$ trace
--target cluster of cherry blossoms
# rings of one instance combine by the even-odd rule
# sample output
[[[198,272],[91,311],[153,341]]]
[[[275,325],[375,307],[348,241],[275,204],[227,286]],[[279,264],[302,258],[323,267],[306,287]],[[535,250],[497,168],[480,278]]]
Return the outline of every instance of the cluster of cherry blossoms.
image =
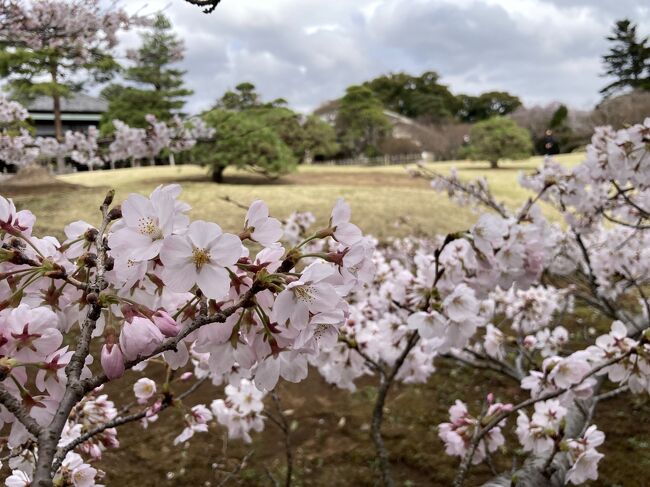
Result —
[[[38,155],[38,151],[31,147],[33,140],[23,123],[28,118],[28,112],[22,105],[17,102],[9,100],[4,94],[0,94],[0,160],[13,162],[18,165],[26,165],[35,161]]]
[[[118,120],[113,121],[115,132],[112,137],[100,139],[98,129],[90,125],[85,132],[73,131],[66,131],[63,140],[59,141],[53,137],[33,137],[23,123],[28,117],[27,111],[18,103],[0,95],[0,158],[7,163],[22,167],[36,162],[40,159],[55,159],[68,157],[76,163],[91,168],[100,167],[108,163],[114,168],[116,162],[127,161],[134,165],[139,165],[141,160],[151,161],[168,151],[172,154],[190,150],[198,141],[212,139],[216,131],[208,126],[199,117],[183,121],[177,114],[168,123],[157,119],[152,115],[147,115],[148,128],[133,128]]]
[[[146,129],[131,127],[119,120],[112,120],[115,128],[114,140],[108,146],[108,159],[111,164],[120,161],[133,161],[134,164],[138,164],[140,160],[152,160],[159,155],[166,149],[173,153],[177,153],[191,149],[198,140],[211,139],[214,135],[215,130],[206,126],[202,119],[198,118],[191,119],[189,122],[185,122],[176,114],[168,124],[158,120],[152,115],[146,115],[146,120],[149,125]]]
[[[14,44],[34,49],[66,50],[75,64],[81,65],[90,59],[94,50],[101,46],[112,47],[117,44],[117,32],[133,25],[142,25],[146,20],[140,17],[129,16],[125,10],[118,8],[104,10],[100,0],[77,0],[66,2],[54,0],[42,0],[37,2],[10,1],[3,5],[3,15],[7,18],[0,27],[0,35],[6,39],[11,39]]]
[[[313,230],[314,216],[296,212],[283,222],[270,216],[268,207],[261,201],[251,203],[239,234],[226,233],[215,223],[190,219],[178,185],[157,187],[149,196],[131,194],[120,207],[113,206],[110,194],[102,206],[102,224],[75,222],[65,228],[66,241],[32,235],[35,216],[0,197],[0,274],[0,427],[10,454],[13,485],[51,476],[89,486],[103,475],[91,465],[105,449],[117,446],[117,426],[133,420],[149,428],[170,408],[180,411],[185,424],[174,441],[180,444],[209,429],[215,421],[226,428],[229,437],[248,441],[265,426],[264,399],[281,378],[296,383],[306,378],[310,364],[330,383],[353,392],[361,376],[378,377],[378,391],[371,429],[385,485],[389,485],[388,457],[381,433],[382,414],[389,387],[395,380],[405,384],[426,382],[441,359],[499,374],[518,385],[526,400],[495,402],[492,390],[476,415],[469,400],[458,399],[437,431],[448,455],[462,457],[455,484],[461,486],[470,468],[509,448],[506,431],[510,426],[528,460],[516,471],[541,474],[551,485],[580,484],[597,477],[604,435],[590,420],[598,403],[625,393],[650,393],[650,305],[645,290],[648,283],[647,200],[650,127],[650,122],[621,131],[599,130],[583,164],[567,169],[549,160],[537,173],[520,178],[535,194],[515,211],[495,199],[484,181],[465,183],[459,174],[435,175],[433,186],[459,202],[488,208],[469,229],[434,238],[408,238],[380,244],[350,223],[350,208],[339,199],[326,226]],[[133,386],[138,410],[119,413],[100,387],[132,370],[141,375]],[[225,396],[187,409],[182,400],[204,381],[223,387]],[[592,308],[600,318],[597,327],[582,327],[574,311],[579,306]],[[564,217],[563,225],[545,216],[538,202],[545,201]],[[137,136],[125,129],[123,145]],[[99,353],[90,353],[94,341],[102,342]]]
[[[603,455],[594,449],[605,440],[595,425],[583,424],[579,431],[565,430],[562,421],[572,420],[605,399],[630,391],[638,393],[650,392],[650,345],[648,341],[650,306],[644,290],[650,276],[647,203],[650,180],[648,148],[650,136],[650,121],[616,132],[606,127],[597,131],[584,163],[569,169],[548,159],[537,173],[520,177],[524,185],[536,193],[515,212],[493,197],[485,180],[466,182],[455,172],[443,177],[424,167],[419,172],[433,177],[433,189],[445,191],[454,201],[488,209],[469,230],[431,239],[409,238],[378,246],[372,256],[376,270],[372,284],[352,295],[350,313],[335,345],[310,359],[327,381],[354,392],[356,380],[365,375],[379,375],[379,389],[385,391],[393,379],[406,383],[423,382],[435,371],[434,362],[443,359],[455,360],[466,366],[492,370],[518,382],[531,398],[510,408],[501,408],[486,421],[470,416],[461,401],[453,408],[451,421],[439,427],[450,454],[464,456],[459,475],[462,483],[468,465],[485,460],[491,432],[506,426],[506,419],[513,411],[519,411],[517,433],[524,450],[535,456],[546,456],[550,478],[559,485],[568,482],[578,484],[597,477],[597,465]],[[595,327],[583,328],[573,312],[576,305],[591,307],[612,324],[611,332],[599,335]],[[565,220],[564,226],[544,217],[538,201],[550,203]],[[530,421],[525,408],[536,408]],[[375,441],[380,459],[383,443]],[[575,346],[586,339],[594,345]],[[475,424],[484,426],[475,437]],[[521,468],[536,468],[534,462]],[[376,429],[372,438],[382,437]]]
[[[594,425],[590,426],[577,438],[568,438],[563,435],[566,424],[566,416],[569,411],[556,400],[548,400],[541,402],[537,402],[534,407],[534,412],[530,418],[525,412],[519,411],[516,432],[524,451],[529,451],[539,455],[551,455],[555,451],[562,451],[566,453],[570,466],[566,474],[566,481],[578,485],[590,480],[596,480],[598,476],[598,463],[604,456],[595,449],[605,441],[605,435]]]
[[[464,457],[471,446],[476,431],[486,424],[497,414],[503,411],[508,411],[512,408],[511,404],[494,403],[493,397],[489,395],[487,399],[487,410],[477,418],[469,414],[466,404],[458,400],[449,410],[450,422],[439,424],[439,436],[444,443],[447,455]],[[505,424],[505,419],[493,426],[478,443],[471,462],[475,464],[481,463],[489,454],[498,450],[505,442],[501,429]]]
[[[263,398],[281,377],[295,383],[307,377],[308,359],[334,343],[350,311],[345,299],[372,278],[372,242],[350,220],[350,209],[342,199],[336,203],[328,225],[288,247],[282,247],[283,223],[269,215],[269,209],[261,200],[251,204],[239,235],[224,232],[216,223],[188,218],[189,205],[179,200],[181,187],[174,185],[157,187],[148,197],[133,193],[119,206],[113,206],[110,192],[102,206],[103,221],[97,227],[79,220],[65,227],[66,241],[31,234],[36,218],[27,210],[17,211],[11,200],[0,197],[0,431],[13,462],[14,478],[40,479],[45,475],[80,478],[74,485],[92,485],[98,471],[89,465],[107,448],[119,446],[115,427],[129,420],[141,420],[144,426],[155,421],[167,407],[183,408],[182,399],[194,386],[181,393],[184,384],[209,381],[216,385],[225,384],[225,399],[216,399],[210,406],[196,405],[185,413],[186,427],[175,440],[180,443],[205,430],[213,418],[226,427],[230,436],[250,441],[250,432],[263,429]],[[162,365],[167,371],[163,384],[143,375],[133,386],[139,410],[130,416],[117,412],[112,402],[100,392],[102,384],[120,378],[129,368],[143,373]],[[310,252],[319,242],[328,252]],[[104,343],[96,354],[90,346],[98,341]]]

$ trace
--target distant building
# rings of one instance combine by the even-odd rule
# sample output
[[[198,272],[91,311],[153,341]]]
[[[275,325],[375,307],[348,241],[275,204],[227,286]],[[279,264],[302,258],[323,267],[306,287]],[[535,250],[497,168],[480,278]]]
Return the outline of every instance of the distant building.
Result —
[[[61,116],[64,134],[66,130],[77,131],[85,131],[90,126],[99,126],[102,114],[107,111],[108,104],[105,100],[80,93],[76,93],[67,98],[61,98]],[[55,136],[53,102],[51,97],[40,96],[25,105],[36,129],[36,136]]]
[[[389,110],[385,109],[383,111],[391,126],[391,136],[393,140],[393,151],[387,146],[385,152],[401,153],[425,151],[435,151],[435,146],[431,147],[433,142],[440,137],[432,127],[420,123],[412,119]],[[313,114],[334,127],[336,119],[340,104],[340,100],[329,100],[317,108]]]

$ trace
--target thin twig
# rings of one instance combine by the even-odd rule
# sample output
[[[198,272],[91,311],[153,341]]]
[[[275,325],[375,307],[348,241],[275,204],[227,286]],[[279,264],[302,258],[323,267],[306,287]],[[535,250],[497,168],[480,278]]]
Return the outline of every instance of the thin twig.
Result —
[[[240,471],[244,468],[247,462],[254,452],[254,450],[250,450],[242,459],[234,469],[226,475],[216,487],[222,487],[226,485],[233,478],[238,475]]]
[[[462,460],[455,478],[453,484],[454,487],[461,487],[468,473],[477,448],[482,438],[480,426],[487,413],[489,406],[486,400],[477,421],[475,431],[474,431],[470,445],[465,455]]]
[[[371,429],[371,436],[376,449],[381,481],[384,487],[394,487],[395,484],[390,473],[389,456],[385,446],[381,432],[381,428],[383,420],[384,406],[388,392],[396,376],[411,350],[415,347],[420,337],[417,331],[414,331],[408,338],[405,348],[395,362],[387,375],[380,375],[380,384],[377,397],[374,405]]]

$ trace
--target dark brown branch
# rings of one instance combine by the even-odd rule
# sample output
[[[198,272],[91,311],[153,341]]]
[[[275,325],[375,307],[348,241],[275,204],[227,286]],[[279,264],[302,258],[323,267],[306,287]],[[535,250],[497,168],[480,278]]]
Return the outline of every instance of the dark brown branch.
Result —
[[[17,399],[0,383],[0,403],[11,413],[15,416],[18,420],[33,436],[37,438],[40,436],[42,429],[40,425],[30,416],[28,411],[23,406],[21,402]]]
[[[420,337],[416,330],[408,338],[405,348],[397,359],[388,373],[380,375],[380,384],[377,397],[374,405],[371,429],[371,436],[376,449],[381,483],[385,487],[394,487],[395,484],[390,473],[389,456],[385,446],[381,432],[381,428],[383,420],[384,407],[387,395],[394,380],[410,352],[418,342]]]
[[[146,408],[138,412],[126,416],[121,415],[111,420],[88,431],[70,442],[59,449],[55,457],[53,464],[52,471],[56,472],[68,453],[73,450],[78,446],[91,439],[95,436],[109,429],[140,420],[147,416],[150,408]],[[207,376],[195,382],[192,386],[182,393],[175,399],[180,401],[187,397],[197,390],[207,379]],[[168,401],[163,402],[159,410],[160,413],[175,403],[172,399]]]
[[[290,425],[287,420],[285,415],[282,410],[279,396],[275,391],[271,391],[271,395],[278,417],[277,418],[269,414],[265,415],[281,430],[283,434],[285,450],[286,464],[285,487],[290,487],[292,483],[293,471],[293,453],[290,436],[291,430]]]
[[[52,487],[52,465],[62,431],[74,406],[81,400],[86,392],[80,385],[80,377],[87,358],[90,352],[90,344],[97,321],[101,314],[101,308],[99,304],[92,304],[89,308],[81,328],[74,353],[65,369],[67,380],[66,389],[52,420],[47,428],[43,428],[38,438],[38,456],[34,476],[33,485],[39,487]],[[106,230],[111,221],[109,210],[115,192],[109,190],[100,208],[102,215],[102,223],[96,236],[95,245],[97,249],[96,275],[89,289],[98,295],[106,286],[104,278],[106,255],[105,236]]]

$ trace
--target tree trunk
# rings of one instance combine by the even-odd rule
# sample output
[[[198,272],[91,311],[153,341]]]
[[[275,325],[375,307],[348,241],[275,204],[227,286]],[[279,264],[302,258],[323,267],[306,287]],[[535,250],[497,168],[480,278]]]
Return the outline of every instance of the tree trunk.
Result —
[[[58,142],[63,142],[63,130],[61,117],[61,113],[60,96],[56,92],[53,97],[53,108],[55,131],[55,136]],[[56,159],[57,167],[57,173],[61,174],[65,172],[65,159],[63,155],[59,155]]]
[[[61,115],[61,104],[60,95],[56,88],[57,82],[57,67],[55,63],[51,67],[51,72],[52,82],[55,86],[54,90],[52,93],[53,109],[55,136],[58,142],[63,142],[63,131]],[[65,160],[63,156],[57,156],[57,172],[60,174],[65,172]]]
[[[169,163],[171,167],[175,166],[175,159],[174,154],[175,153],[171,152],[169,154]]]
[[[490,162],[490,168],[493,169],[497,169],[498,167],[498,160],[493,160],[491,161]]]
[[[212,178],[213,182],[218,183],[222,183],[223,181],[223,173],[225,169],[225,167],[215,166],[212,171]]]

